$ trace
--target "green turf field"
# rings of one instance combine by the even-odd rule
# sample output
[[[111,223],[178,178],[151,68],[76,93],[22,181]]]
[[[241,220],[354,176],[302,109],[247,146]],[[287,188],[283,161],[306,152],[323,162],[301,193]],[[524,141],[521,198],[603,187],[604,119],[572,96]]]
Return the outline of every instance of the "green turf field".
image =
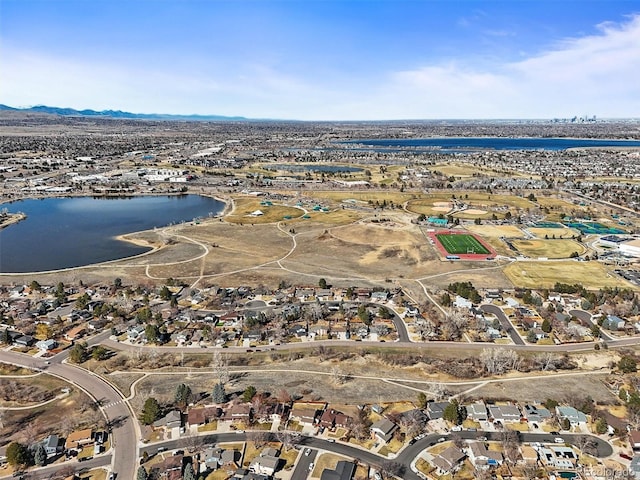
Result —
[[[473,235],[467,234],[435,234],[438,240],[449,254],[488,254],[490,253]]]

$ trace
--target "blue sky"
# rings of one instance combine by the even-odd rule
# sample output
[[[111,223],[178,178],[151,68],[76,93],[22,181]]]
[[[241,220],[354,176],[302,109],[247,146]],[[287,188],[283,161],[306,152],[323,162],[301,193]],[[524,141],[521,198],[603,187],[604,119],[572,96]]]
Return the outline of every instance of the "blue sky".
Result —
[[[13,106],[50,105],[78,108],[115,109],[144,113],[212,114],[307,120],[358,120],[463,118],[547,118],[589,114],[601,117],[640,117],[640,0],[457,0],[280,0],[0,0],[0,102]]]

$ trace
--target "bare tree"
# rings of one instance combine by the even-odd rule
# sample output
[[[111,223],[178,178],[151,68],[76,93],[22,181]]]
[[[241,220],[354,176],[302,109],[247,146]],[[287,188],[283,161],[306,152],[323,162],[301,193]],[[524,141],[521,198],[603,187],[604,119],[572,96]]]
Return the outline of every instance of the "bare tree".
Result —
[[[346,382],[348,377],[341,370],[338,366],[334,366],[331,371],[331,378],[335,385],[342,385]]]
[[[522,466],[522,474],[525,480],[534,480],[539,477],[537,475],[538,473],[538,469],[537,465],[528,463]]]
[[[384,479],[390,479],[398,477],[401,477],[405,469],[404,465],[394,461],[387,460],[381,464],[379,469],[380,473]]]
[[[300,436],[288,431],[281,431],[276,433],[276,438],[282,443],[283,447],[287,450],[293,448],[300,443],[301,440]]]
[[[520,441],[519,432],[505,429],[502,433],[501,437],[505,458],[509,463],[514,464],[517,460],[519,453],[519,449]]]
[[[502,374],[519,367],[521,360],[519,355],[513,350],[491,349],[487,348],[482,350],[480,355],[480,359],[487,373],[492,374]]]
[[[558,355],[551,352],[544,352],[538,354],[534,356],[534,363],[541,371],[555,370],[559,357]]]
[[[214,374],[219,383],[223,385],[229,382],[230,378],[229,370],[228,365],[228,357],[224,355],[217,351],[216,350],[213,354],[211,365],[214,371]]]
[[[270,436],[270,432],[263,430],[254,430],[247,433],[248,440],[254,443],[256,448],[260,449],[268,443]]]
[[[185,439],[185,446],[188,448],[189,452],[195,452],[199,451],[204,447],[205,443],[205,437],[195,434],[189,429],[184,437]]]

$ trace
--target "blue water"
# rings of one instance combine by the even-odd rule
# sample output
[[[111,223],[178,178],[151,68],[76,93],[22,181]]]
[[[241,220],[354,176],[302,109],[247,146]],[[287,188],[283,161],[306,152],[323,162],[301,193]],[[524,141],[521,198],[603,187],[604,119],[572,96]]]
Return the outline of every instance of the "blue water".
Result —
[[[284,171],[301,172],[312,171],[310,172],[341,173],[351,173],[364,171],[359,167],[336,165],[325,165],[303,164],[270,164],[272,165],[267,165],[263,168],[270,169],[275,169]]]
[[[20,201],[1,205],[12,213],[21,212],[27,214],[27,219],[17,224],[11,225],[0,231],[0,273],[42,271],[80,266],[128,257],[145,252],[147,248],[116,240],[115,236],[194,219],[220,213],[224,208],[224,203],[213,199],[196,195],[177,196],[154,196],[123,198],[94,198],[90,197],[34,199]]]
[[[432,138],[412,139],[364,139],[348,141],[342,143],[352,143],[376,147],[399,147],[421,149],[436,149],[437,152],[448,153],[483,150],[545,150],[558,151],[573,148],[600,147],[640,147],[640,140],[616,140],[594,139],[552,138],[516,138],[494,137],[436,137]]]

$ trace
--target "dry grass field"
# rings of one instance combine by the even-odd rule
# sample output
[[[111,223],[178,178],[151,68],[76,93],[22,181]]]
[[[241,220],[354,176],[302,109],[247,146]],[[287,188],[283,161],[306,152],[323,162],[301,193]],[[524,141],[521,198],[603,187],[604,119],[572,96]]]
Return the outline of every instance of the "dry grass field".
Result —
[[[519,227],[512,225],[468,225],[466,229],[483,237],[495,237],[518,238],[522,238],[525,236]]]
[[[532,234],[539,238],[559,239],[576,237],[580,235],[580,232],[574,229],[566,227],[560,228],[549,228],[535,227],[531,227],[526,229]]]
[[[572,253],[577,252],[580,256],[586,252],[586,248],[581,244],[575,241],[571,240],[558,239],[554,240],[523,240],[518,239],[512,240],[512,244],[516,247],[521,254],[533,258],[542,258],[540,257],[555,259],[569,258]]]
[[[552,288],[555,283],[559,281],[569,284],[579,283],[587,288],[616,287],[635,288],[630,284],[617,276],[610,274],[605,266],[597,262],[581,262],[569,260],[567,261],[540,261],[514,262],[503,269],[504,273],[516,287],[529,288]]]
[[[274,204],[270,205],[261,205],[262,199],[254,197],[239,197],[234,199],[234,209],[225,217],[225,221],[232,223],[245,224],[261,224],[278,222],[283,220],[287,216],[294,218],[300,217],[304,214],[303,210],[297,207]],[[251,214],[259,210],[264,214],[257,216]]]
[[[603,383],[607,374],[595,375],[583,375],[556,377],[528,379],[490,383],[469,393],[466,397],[470,399],[484,399],[488,398],[522,402],[538,402],[551,398],[560,402],[567,401],[571,398],[585,398],[590,397],[600,404],[617,404],[617,399]],[[543,391],[545,398],[540,398]]]

